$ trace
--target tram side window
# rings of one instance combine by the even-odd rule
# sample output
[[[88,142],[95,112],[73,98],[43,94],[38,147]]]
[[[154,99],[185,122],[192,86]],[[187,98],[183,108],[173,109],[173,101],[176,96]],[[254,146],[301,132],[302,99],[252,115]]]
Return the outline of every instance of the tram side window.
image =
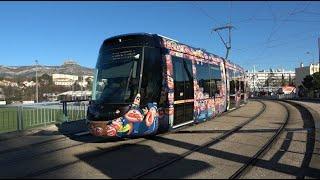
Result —
[[[229,84],[230,88],[230,93],[231,95],[235,94],[236,83],[234,79],[235,77],[235,71],[231,69],[228,69],[229,78],[230,82],[229,81],[230,86]]]
[[[216,95],[216,94],[220,94],[220,86],[222,85],[221,78],[221,70],[219,66],[215,65],[209,65],[210,69],[211,81],[211,86],[210,97],[212,97]]]
[[[177,58],[178,57],[172,57],[174,76],[174,94],[175,100],[180,100],[184,99],[183,94],[180,94],[184,92],[184,75],[182,65],[182,60]]]
[[[211,97],[210,92],[210,74],[208,64],[202,64],[198,63],[200,64],[196,64],[196,75],[198,84],[200,88],[203,88],[203,93],[205,96],[205,92],[209,96]]]
[[[245,89],[243,88],[245,88],[244,85],[244,81],[240,81],[240,85],[241,91],[243,94]]]
[[[193,99],[194,97],[194,89],[193,78],[192,65],[192,61],[191,61],[187,59],[183,59],[183,65],[185,80],[185,99]]]
[[[240,88],[239,80],[237,80],[235,81],[236,85],[236,90],[237,92],[241,89]]]
[[[231,80],[230,83],[230,94],[235,94],[235,80]]]
[[[246,81],[246,93],[250,91],[250,88],[248,84],[248,81]]]
[[[192,68],[192,63],[190,60],[177,57],[173,56],[172,59],[173,63],[174,83],[174,92],[175,100],[192,99],[194,98],[194,92]]]
[[[148,48],[146,47],[144,51],[144,63],[140,93],[141,93],[141,105],[147,105],[147,103],[156,102],[158,102],[160,98],[161,85],[162,77],[162,68],[160,62],[160,50],[157,48]]]

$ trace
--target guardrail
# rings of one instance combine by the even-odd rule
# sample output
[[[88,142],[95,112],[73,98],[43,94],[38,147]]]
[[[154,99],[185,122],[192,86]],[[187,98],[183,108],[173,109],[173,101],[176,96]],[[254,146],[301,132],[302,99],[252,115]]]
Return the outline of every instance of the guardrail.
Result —
[[[270,99],[281,100],[279,99],[284,100],[295,100],[315,102],[320,102],[320,98],[314,98],[300,97],[296,94],[292,93],[293,94],[285,94],[269,96],[252,97],[250,98],[257,99]]]
[[[25,130],[26,129],[49,125],[47,124],[59,123],[78,120],[86,118],[87,108],[89,101],[87,100],[78,100],[76,101],[70,101],[52,102],[31,104],[13,105],[0,106],[0,133]]]

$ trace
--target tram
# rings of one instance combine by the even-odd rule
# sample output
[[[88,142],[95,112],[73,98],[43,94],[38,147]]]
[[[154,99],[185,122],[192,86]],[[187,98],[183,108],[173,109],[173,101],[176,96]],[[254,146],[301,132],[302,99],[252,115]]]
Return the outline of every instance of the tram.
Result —
[[[209,53],[202,49],[192,47],[162,35],[145,33],[134,33],[112,37],[104,40],[100,48],[95,70],[92,95],[92,99],[87,111],[87,124],[90,133],[95,136],[105,136],[132,137],[150,135],[166,132],[191,123],[200,123],[209,120],[226,111],[237,108],[246,102],[248,97],[247,86],[243,68],[217,55]]]

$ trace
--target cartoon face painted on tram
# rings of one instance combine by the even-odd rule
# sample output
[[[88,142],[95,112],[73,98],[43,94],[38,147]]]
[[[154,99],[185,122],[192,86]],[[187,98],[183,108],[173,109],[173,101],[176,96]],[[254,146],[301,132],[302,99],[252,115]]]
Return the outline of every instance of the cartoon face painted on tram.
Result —
[[[139,108],[140,102],[140,94],[137,94],[131,107],[129,111],[125,113],[122,117],[109,121],[108,120],[109,124],[101,123],[103,122],[97,123],[92,123],[90,128],[90,132],[94,135],[99,136],[115,136],[124,137],[130,135],[143,135],[150,134],[156,131],[158,124],[158,118],[157,103],[148,103],[147,107],[143,109]]]

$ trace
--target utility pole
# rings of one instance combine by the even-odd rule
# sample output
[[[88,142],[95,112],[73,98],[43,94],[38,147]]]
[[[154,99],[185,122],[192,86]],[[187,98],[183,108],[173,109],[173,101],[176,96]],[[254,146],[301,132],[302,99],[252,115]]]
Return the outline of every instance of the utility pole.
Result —
[[[318,53],[319,58],[318,59],[319,66],[318,67],[320,73],[320,37],[318,37],[318,49],[319,53],[318,51],[319,55]]]
[[[315,62],[314,63],[315,59],[313,53],[310,53],[309,51],[305,53],[307,54],[311,54],[313,59],[312,58],[313,66],[313,73],[315,73],[315,68],[314,70]]]
[[[36,101],[38,104],[38,77],[37,72],[38,64],[38,60],[35,60],[36,64]]]
[[[229,52],[231,48],[231,29],[234,28],[230,23],[225,26],[214,28],[213,31],[217,32],[221,40],[225,46],[227,50],[225,59],[227,59],[229,54]],[[219,32],[220,30],[224,30],[222,29],[228,29],[228,42],[225,42],[220,33]]]
[[[253,67],[253,78],[254,92],[254,96],[256,91],[255,77],[256,76],[255,73],[255,64]]]

